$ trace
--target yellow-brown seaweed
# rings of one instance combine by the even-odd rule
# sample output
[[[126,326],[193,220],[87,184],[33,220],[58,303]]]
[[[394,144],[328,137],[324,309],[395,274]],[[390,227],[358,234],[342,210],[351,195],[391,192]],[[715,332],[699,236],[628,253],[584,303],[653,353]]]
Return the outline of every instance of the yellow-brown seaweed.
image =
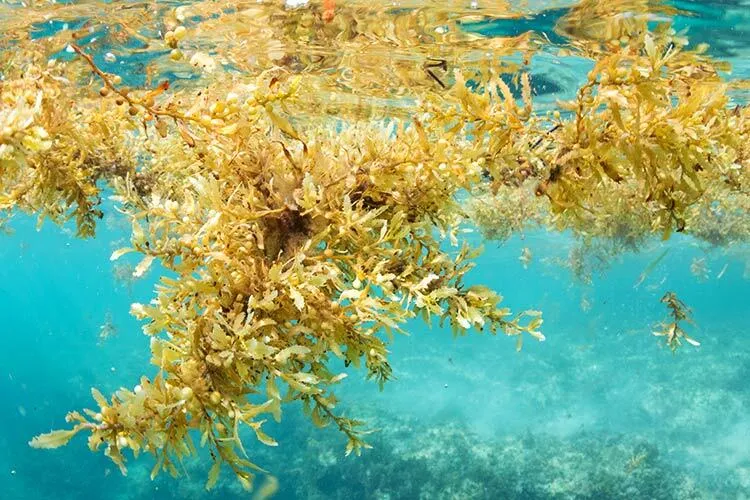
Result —
[[[230,9],[220,2],[197,2],[175,8],[167,4],[96,4],[82,28],[32,40],[27,31],[41,19],[73,20],[84,15],[81,5],[32,5],[16,16],[19,6],[0,5],[0,31],[7,33],[0,62],[0,212],[20,210],[61,223],[73,218],[80,237],[94,236],[103,196],[111,196],[132,228],[130,245],[112,253],[112,261],[131,251],[141,255],[132,276],[144,276],[157,263],[165,269],[150,303],[131,306],[149,338],[156,374],[106,397],[94,389],[95,408],[67,414],[73,429],[36,436],[30,445],[44,449],[64,445],[77,433],[86,430],[90,449],[102,449],[125,472],[125,452],[154,456],[153,476],[164,470],[177,476],[176,462],[197,450],[192,435],[209,448],[213,462],[206,487],[214,486],[224,465],[249,489],[257,467],[247,456],[239,431],[248,427],[265,446],[277,444],[262,428],[265,418],[281,419],[282,403],[300,401],[316,426],[334,425],[347,437],[347,454],[365,448],[363,422],[339,414],[334,388],[346,375],[330,371],[333,357],[363,370],[381,385],[393,377],[387,347],[406,320],[416,317],[446,322],[458,336],[474,329],[513,335],[520,350],[525,334],[542,341],[540,312],[510,313],[494,290],[464,282],[478,252],[460,240],[462,228],[473,222],[489,237],[503,239],[532,227],[571,231],[584,241],[582,248],[600,248],[607,255],[682,231],[719,246],[747,242],[750,110],[731,101],[717,63],[701,47],[689,48],[666,20],[649,30],[649,16],[606,16],[605,2],[586,0],[561,21],[558,31],[579,36],[566,50],[593,61],[593,68],[574,99],[547,114],[534,112],[533,56],[544,42],[532,33],[491,39],[461,31],[461,24],[476,20],[477,13],[415,7],[393,10],[359,2],[339,3],[332,17],[328,8],[286,9],[280,2],[240,2]],[[141,83],[127,83],[98,63],[97,50],[126,40],[150,57]],[[682,340],[697,344],[679,328],[687,308],[669,293],[664,300],[675,318],[661,333],[674,351]],[[512,18],[521,15],[500,4],[482,16]],[[642,9],[647,2],[616,2],[623,9]],[[598,23],[583,30],[585,16],[597,16]],[[69,62],[49,59],[61,50]]]

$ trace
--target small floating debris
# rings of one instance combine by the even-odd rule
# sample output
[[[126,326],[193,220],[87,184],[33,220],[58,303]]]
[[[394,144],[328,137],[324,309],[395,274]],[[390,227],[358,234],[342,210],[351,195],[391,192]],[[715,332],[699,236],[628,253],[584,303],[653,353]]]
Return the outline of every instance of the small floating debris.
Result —
[[[117,329],[113,322],[113,320],[110,312],[106,312],[104,322],[100,325],[99,332],[99,344],[101,344],[113,336],[117,335]]]
[[[591,303],[590,302],[586,296],[582,296],[580,303],[580,307],[583,312],[587,312],[590,311],[591,307]]]
[[[690,268],[691,273],[701,282],[706,282],[709,278],[710,271],[706,263],[706,258],[693,258]]]
[[[521,254],[519,258],[519,260],[522,264],[524,269],[527,269],[529,265],[533,258],[533,255],[531,251],[528,247],[524,247],[521,252]]]
[[[648,265],[640,275],[638,281],[634,284],[634,288],[638,288],[646,279],[656,267],[666,256],[669,252],[670,248],[666,248],[659,256]]]
[[[729,263],[726,263],[719,272],[716,277],[717,280],[721,279],[724,275],[728,267]]]

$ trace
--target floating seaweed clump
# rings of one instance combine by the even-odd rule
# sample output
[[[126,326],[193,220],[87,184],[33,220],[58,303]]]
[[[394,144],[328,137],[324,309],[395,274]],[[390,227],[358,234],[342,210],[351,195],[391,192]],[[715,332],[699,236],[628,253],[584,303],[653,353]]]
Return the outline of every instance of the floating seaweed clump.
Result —
[[[700,343],[688,335],[682,327],[681,322],[685,322],[692,323],[691,314],[691,310],[672,292],[668,292],[662,297],[661,302],[665,304],[669,310],[672,318],[671,322],[662,324],[663,329],[658,331],[654,331],[652,335],[665,337],[667,346],[674,352],[681,346],[683,340],[693,346],[699,347]]]
[[[131,275],[144,276],[157,262],[164,271],[151,302],[132,304],[131,313],[144,323],[157,373],[108,397],[92,389],[96,407],[66,416],[73,428],[36,436],[31,446],[54,449],[84,431],[92,450],[102,449],[125,472],[125,452],[154,456],[153,476],[164,470],[176,476],[180,459],[196,453],[195,437],[210,450],[212,463],[206,487],[214,486],[224,465],[249,489],[256,466],[248,457],[239,432],[248,427],[262,444],[277,445],[262,427],[267,418],[281,419],[282,403],[300,402],[315,425],[333,425],[347,437],[347,454],[365,448],[363,422],[339,413],[333,387],[347,375],[331,370],[333,359],[363,370],[381,386],[393,377],[387,347],[406,321],[416,317],[447,324],[459,336],[472,329],[513,336],[520,348],[524,335],[542,341],[540,312],[510,313],[496,292],[464,280],[479,252],[461,240],[462,230],[473,222],[488,236],[503,239],[532,227],[572,231],[587,243],[600,238],[608,249],[636,249],[650,238],[684,231],[720,245],[747,241],[748,140],[750,110],[731,101],[718,71],[724,66],[706,55],[704,47],[690,48],[666,21],[650,28],[647,14],[601,20],[612,29],[588,33],[569,49],[594,63],[575,99],[546,115],[534,111],[532,58],[544,44],[531,35],[491,39],[459,31],[462,22],[476,20],[475,13],[411,8],[384,11],[355,2],[335,8],[288,9],[278,2],[229,8],[225,3],[201,2],[183,6],[102,4],[84,14],[81,5],[0,6],[0,30],[7,34],[0,57],[0,209],[5,215],[20,210],[61,223],[73,218],[80,237],[94,236],[103,196],[111,197],[132,229],[130,244],[112,253],[113,262],[131,251],[141,256]],[[113,62],[132,51],[147,62],[142,80],[114,72]],[[81,27],[32,37],[37,22],[51,16]],[[586,1],[559,24],[562,31],[575,32],[576,17],[609,4]],[[395,61],[378,71],[377,61],[393,50]],[[716,228],[723,219],[738,221],[725,231]],[[363,107],[356,96],[365,96],[374,104]],[[261,55],[247,58],[251,43]]]

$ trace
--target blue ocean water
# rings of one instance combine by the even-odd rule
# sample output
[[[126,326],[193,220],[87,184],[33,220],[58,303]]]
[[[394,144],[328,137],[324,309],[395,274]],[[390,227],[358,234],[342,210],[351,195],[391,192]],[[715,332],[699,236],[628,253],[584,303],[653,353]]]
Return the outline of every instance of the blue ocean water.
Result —
[[[468,238],[486,248],[470,278],[502,293],[513,310],[542,309],[546,342],[527,342],[519,353],[512,339],[480,333],[454,339],[448,330],[415,322],[392,345],[395,380],[382,391],[353,371],[338,393],[348,414],[364,417],[377,432],[370,436],[374,448],[357,457],[343,457],[344,439],[332,429],[316,430],[295,406],[286,409],[282,423],[268,427],[280,445],[272,449],[248,439],[248,453],[270,473],[257,484],[279,483],[278,498],[750,498],[750,248],[715,249],[678,234],[667,242],[654,241],[639,253],[618,256],[585,284],[566,267],[579,244],[568,235],[532,232],[504,243],[483,242],[477,233]],[[78,240],[69,229],[46,224],[38,231],[32,218],[18,214],[11,224],[14,233],[0,236],[0,309],[3,346],[0,357],[0,499],[92,499],[251,498],[227,474],[214,491],[205,492],[206,460],[184,463],[185,476],[150,479],[151,457],[130,460],[127,478],[100,453],[90,453],[82,436],[61,450],[35,451],[26,444],[33,435],[62,426],[65,411],[90,406],[90,386],[106,393],[133,384],[141,374],[150,373],[148,340],[128,312],[131,302],[148,302],[159,273],[156,268],[143,280],[129,281],[126,257],[118,268],[108,259],[113,249],[123,246],[129,233],[113,210],[109,210],[94,240]],[[739,1],[708,2],[680,1],[678,5],[694,15],[678,17],[677,24],[688,27],[692,43],[709,42],[715,55],[734,63],[732,77],[750,77],[750,5]],[[701,347],[686,346],[674,355],[651,332],[668,314],[660,299],[666,291],[675,291],[693,310],[695,324],[687,327]],[[551,22],[540,15],[521,27],[503,22],[482,29],[491,35],[530,29],[545,31]],[[556,80],[560,94],[572,90],[587,70],[572,62]],[[525,247],[534,255],[526,268],[518,258]]]

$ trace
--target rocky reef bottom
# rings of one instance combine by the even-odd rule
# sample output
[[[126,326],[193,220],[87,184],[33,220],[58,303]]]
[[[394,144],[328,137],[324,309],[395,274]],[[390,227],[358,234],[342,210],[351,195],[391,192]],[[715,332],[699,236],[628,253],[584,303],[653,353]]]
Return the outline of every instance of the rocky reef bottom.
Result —
[[[653,444],[633,436],[582,433],[566,437],[530,434],[487,441],[455,425],[425,428],[417,421],[404,420],[394,424],[392,419],[388,429],[380,432],[371,439],[373,447],[360,457],[342,457],[339,449],[330,447],[330,442],[307,439],[293,461],[277,472],[282,481],[280,493],[289,498],[352,499],[357,498],[388,499],[631,499],[635,498],[674,499],[717,498],[717,491],[724,492],[723,498],[741,498],[742,485],[727,483],[726,478],[703,475],[698,479],[672,462]]]
[[[415,419],[381,416],[376,420],[389,425],[370,436],[373,448],[358,456],[344,456],[340,438],[334,430],[315,431],[300,417],[292,417],[296,425],[285,424],[281,447],[273,449],[259,447],[251,451],[256,461],[275,474],[271,481],[259,475],[254,500],[264,498],[287,499],[377,499],[381,500],[414,499],[666,499],[750,498],[750,467],[729,477],[724,470],[700,470],[643,438],[627,434],[614,435],[587,431],[565,436],[527,433],[488,440],[456,424],[426,426]],[[228,473],[224,474],[217,488],[210,492],[203,491],[204,463],[186,464],[190,478],[148,481],[148,468],[136,466],[127,480],[129,488],[123,499],[150,498],[155,494],[162,498],[248,498]]]

